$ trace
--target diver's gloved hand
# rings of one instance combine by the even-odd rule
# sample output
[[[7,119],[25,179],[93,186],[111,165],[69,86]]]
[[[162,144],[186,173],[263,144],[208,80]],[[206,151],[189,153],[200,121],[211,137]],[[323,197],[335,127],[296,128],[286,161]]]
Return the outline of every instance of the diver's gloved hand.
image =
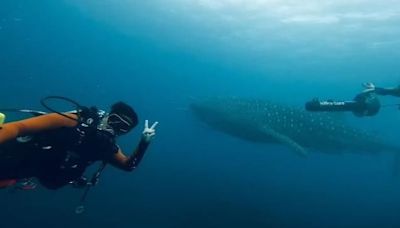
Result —
[[[158,124],[158,122],[157,121],[153,123],[151,127],[149,129],[148,124],[148,120],[145,120],[145,124],[144,129],[142,133],[142,137],[144,141],[148,143],[152,140],[155,135],[155,128]]]
[[[373,83],[369,82],[365,83],[363,83],[362,86],[364,87],[364,91],[363,89],[362,93],[366,93],[375,92],[376,87],[375,86]]]

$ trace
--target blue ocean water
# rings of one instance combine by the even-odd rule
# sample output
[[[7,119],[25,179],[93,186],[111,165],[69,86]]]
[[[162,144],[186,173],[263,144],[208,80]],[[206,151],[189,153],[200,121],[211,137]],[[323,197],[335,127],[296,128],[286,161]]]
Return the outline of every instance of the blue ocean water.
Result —
[[[284,146],[252,143],[229,136],[205,126],[190,113],[188,105],[195,100],[211,96],[236,96],[265,98],[297,106],[314,97],[350,99],[361,90],[361,83],[371,81],[382,86],[395,86],[400,83],[398,65],[400,42],[400,4],[395,1],[348,0],[335,2],[311,0],[302,1],[242,0],[149,0],[55,1],[45,0],[8,1],[0,1],[0,51],[1,107],[42,109],[38,100],[47,95],[66,96],[88,105],[94,105],[106,109],[115,101],[122,100],[134,106],[140,116],[140,126],[147,119],[160,122],[156,137],[139,168],[134,173],[125,173],[109,167],[104,173],[99,185],[89,193],[85,214],[77,215],[73,212],[83,192],[66,187],[59,191],[52,191],[41,188],[31,191],[11,193],[6,190],[0,190],[2,227],[13,227],[244,227],[400,227],[400,180],[392,176],[394,156],[391,152],[377,155],[312,153],[307,159],[300,158]],[[351,115],[345,117],[351,124],[395,141],[400,128],[399,109],[390,106],[382,109],[378,115],[370,118],[357,118]],[[139,140],[141,127],[134,132],[118,140],[124,151],[130,152]],[[386,105],[396,104],[400,100],[384,96],[382,103]],[[7,118],[17,118],[11,114]]]

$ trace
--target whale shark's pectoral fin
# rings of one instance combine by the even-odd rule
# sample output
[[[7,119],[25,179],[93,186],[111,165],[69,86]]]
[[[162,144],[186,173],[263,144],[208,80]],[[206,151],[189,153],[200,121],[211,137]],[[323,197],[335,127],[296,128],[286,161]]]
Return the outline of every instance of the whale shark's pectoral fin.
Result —
[[[275,130],[268,128],[263,128],[262,131],[275,139],[279,142],[283,144],[287,145],[292,149],[299,155],[303,157],[309,156],[308,155],[308,151],[303,147],[293,140],[287,136],[275,131]]]

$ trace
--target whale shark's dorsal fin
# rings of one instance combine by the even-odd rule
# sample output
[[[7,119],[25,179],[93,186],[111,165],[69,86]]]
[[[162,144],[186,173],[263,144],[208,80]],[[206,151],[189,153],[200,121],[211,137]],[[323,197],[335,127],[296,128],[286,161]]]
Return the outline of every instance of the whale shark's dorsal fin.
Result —
[[[299,155],[303,157],[307,157],[308,155],[308,151],[303,147],[289,137],[278,132],[268,127],[264,127],[260,130],[264,133],[275,139],[279,142],[288,146],[293,150]]]

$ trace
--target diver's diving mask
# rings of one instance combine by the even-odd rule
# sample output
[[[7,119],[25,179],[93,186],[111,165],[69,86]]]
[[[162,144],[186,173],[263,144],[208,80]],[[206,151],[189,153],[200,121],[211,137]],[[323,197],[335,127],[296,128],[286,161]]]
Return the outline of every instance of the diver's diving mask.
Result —
[[[123,115],[121,115],[114,113],[112,113],[107,116],[107,123],[114,131],[117,135],[120,135],[129,132],[133,127],[132,123],[128,121],[129,119],[129,118]]]

